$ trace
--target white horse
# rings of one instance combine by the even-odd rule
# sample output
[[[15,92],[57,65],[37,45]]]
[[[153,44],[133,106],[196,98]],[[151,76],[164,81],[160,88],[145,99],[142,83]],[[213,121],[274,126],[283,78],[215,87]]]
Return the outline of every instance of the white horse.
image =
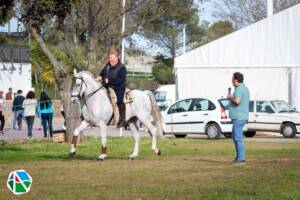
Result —
[[[73,156],[76,154],[76,148],[77,138],[81,131],[90,125],[93,126],[100,127],[101,139],[102,146],[101,149],[101,153],[96,160],[105,160],[107,157],[107,125],[111,119],[113,114],[113,108],[108,95],[107,89],[94,79],[93,75],[91,73],[84,71],[77,73],[76,69],[74,69],[74,80],[72,88],[71,102],[81,101],[83,120],[78,128],[75,129],[70,150],[70,155]],[[133,90],[132,93],[134,101],[129,105],[130,109],[126,111],[126,120],[129,124],[130,129],[134,135],[135,144],[133,152],[129,157],[129,159],[134,159],[138,156],[139,150],[140,136],[135,125],[137,119],[139,120],[150,130],[152,138],[152,150],[158,155],[162,154],[160,150],[157,146],[157,135],[162,136],[161,122],[161,118],[159,110],[154,97],[151,91],[147,91]],[[151,115],[153,118],[155,123],[155,127],[151,122]]]

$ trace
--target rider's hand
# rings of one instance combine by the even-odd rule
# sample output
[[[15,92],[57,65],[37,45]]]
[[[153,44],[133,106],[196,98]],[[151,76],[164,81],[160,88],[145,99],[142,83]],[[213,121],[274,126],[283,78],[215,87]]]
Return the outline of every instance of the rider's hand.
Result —
[[[101,76],[98,76],[95,80],[100,82],[101,81],[103,80]]]

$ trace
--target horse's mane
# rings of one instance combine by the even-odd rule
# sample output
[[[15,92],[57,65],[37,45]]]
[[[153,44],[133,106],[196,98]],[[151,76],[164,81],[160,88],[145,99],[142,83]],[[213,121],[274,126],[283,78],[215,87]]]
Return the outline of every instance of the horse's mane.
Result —
[[[89,71],[81,71],[81,73],[83,73],[87,74],[93,78],[94,78],[94,74]]]

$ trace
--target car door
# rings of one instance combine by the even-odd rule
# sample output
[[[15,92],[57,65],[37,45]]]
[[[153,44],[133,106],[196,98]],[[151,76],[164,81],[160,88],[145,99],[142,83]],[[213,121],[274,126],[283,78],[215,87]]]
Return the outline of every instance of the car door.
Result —
[[[255,103],[254,101],[250,101],[249,104],[249,119],[247,125],[247,129],[250,130],[254,130],[255,128],[255,108],[254,110],[255,106],[254,107]]]
[[[211,118],[212,118],[212,110],[216,109],[215,105],[209,100],[207,99],[194,99],[189,113],[188,119],[190,120],[189,122],[189,126],[192,133],[205,133],[205,125],[207,121]]]
[[[193,99],[186,99],[181,101],[180,101],[172,105],[168,111],[167,116],[165,121],[165,125],[167,130],[170,130],[171,133],[187,133],[191,132],[191,127],[189,126],[190,118],[190,111]]]
[[[280,121],[277,117],[276,119],[276,114],[274,110],[270,104],[269,101],[256,101],[256,105],[255,122],[255,129],[258,130],[264,130],[268,131],[279,130],[280,125]]]

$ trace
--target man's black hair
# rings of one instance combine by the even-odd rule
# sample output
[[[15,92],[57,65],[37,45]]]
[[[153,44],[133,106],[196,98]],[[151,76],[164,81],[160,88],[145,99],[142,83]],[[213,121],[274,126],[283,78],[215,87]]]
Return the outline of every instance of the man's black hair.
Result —
[[[239,83],[243,83],[244,79],[244,78],[243,74],[239,72],[235,72],[233,75],[233,78],[239,82]]]
[[[22,94],[22,90],[18,90],[17,93],[18,94]]]

